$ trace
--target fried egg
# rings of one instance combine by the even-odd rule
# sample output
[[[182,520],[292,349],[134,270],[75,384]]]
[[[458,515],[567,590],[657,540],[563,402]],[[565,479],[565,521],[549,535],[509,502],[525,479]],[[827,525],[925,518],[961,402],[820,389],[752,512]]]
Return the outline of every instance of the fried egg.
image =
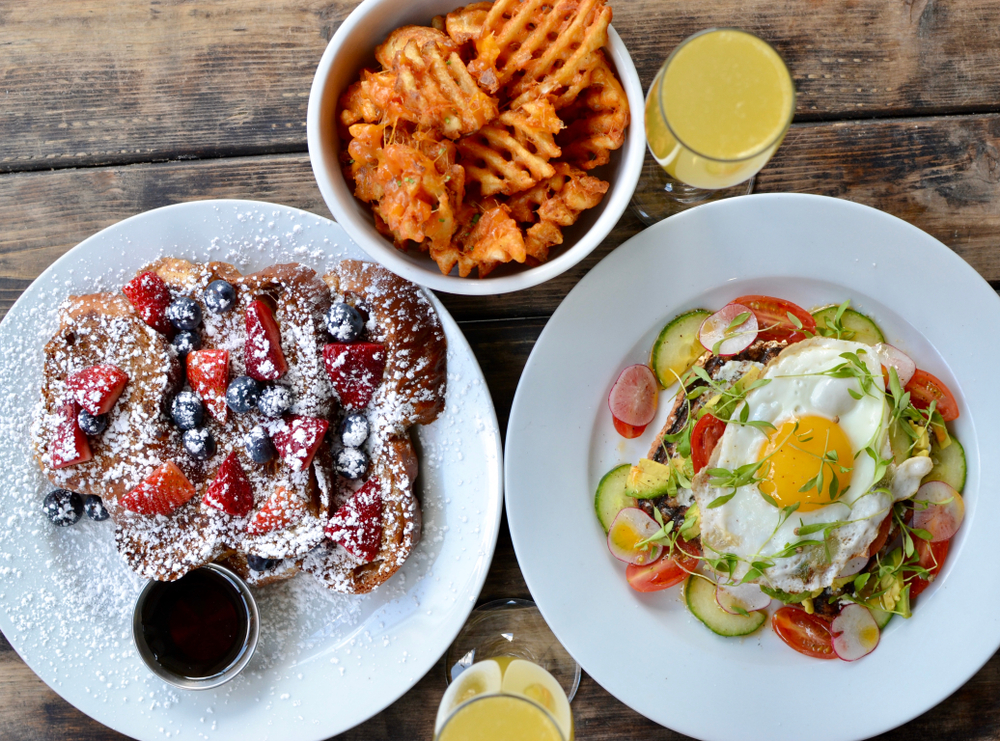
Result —
[[[754,563],[770,563],[761,576],[750,580],[788,592],[803,592],[828,587],[851,558],[866,553],[893,501],[892,495],[875,487],[876,462],[866,450],[876,451],[884,458],[892,457],[887,436],[889,413],[879,361],[867,345],[818,336],[786,347],[766,368],[762,377],[769,382],[751,391],[734,414],[714,452],[709,467],[733,471],[761,462],[751,481],[732,490],[704,472],[695,478],[694,495],[700,511],[702,544],[707,558],[733,553],[738,559],[735,578],[742,578]],[[854,352],[870,373],[871,385],[865,392],[857,376],[835,377],[828,372],[848,362],[841,354]],[[835,528],[802,534],[800,528],[840,522]],[[756,426],[735,423],[745,415],[745,420],[770,423]],[[798,507],[788,516],[790,506]]]

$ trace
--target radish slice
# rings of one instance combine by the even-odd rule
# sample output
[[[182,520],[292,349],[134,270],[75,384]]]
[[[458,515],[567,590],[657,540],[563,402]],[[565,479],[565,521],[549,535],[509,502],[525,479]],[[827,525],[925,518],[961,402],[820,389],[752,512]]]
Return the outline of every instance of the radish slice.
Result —
[[[867,554],[857,556],[849,560],[837,575],[837,578],[841,578],[854,575],[860,572],[868,562],[869,558]]]
[[[771,597],[765,594],[757,584],[731,584],[718,583],[716,590],[716,601],[723,610],[731,614],[742,614],[760,610],[767,608],[771,601]]]
[[[612,388],[608,400],[609,407],[614,417],[620,422],[633,427],[643,427],[651,422],[656,412],[658,396],[658,385],[655,375],[647,365],[637,364],[624,368]]]
[[[616,558],[627,563],[638,565],[645,565],[651,563],[659,558],[663,549],[661,545],[649,544],[639,547],[639,542],[654,535],[660,529],[660,525],[642,510],[635,507],[628,507],[621,510],[614,519],[608,532],[607,541],[609,549]]]
[[[932,481],[920,486],[913,499],[914,503],[913,527],[928,531],[931,535],[931,542],[938,542],[950,539],[957,531],[963,522],[965,510],[964,502],[960,494],[948,484],[938,481]]]
[[[740,304],[730,304],[704,320],[699,331],[699,340],[704,347],[720,356],[730,356],[742,351],[756,339],[759,327],[757,319],[752,310]],[[732,326],[743,315],[747,316],[737,324]]]
[[[916,366],[913,360],[906,354],[894,346],[884,343],[879,343],[874,345],[873,349],[881,364],[887,368],[891,367],[896,369],[901,387],[905,386],[912,378],[916,370]]]
[[[854,661],[868,654],[875,649],[879,642],[880,632],[877,623],[867,607],[857,604],[849,604],[843,608],[839,615],[834,619],[831,625],[834,651],[842,659],[848,661]]]

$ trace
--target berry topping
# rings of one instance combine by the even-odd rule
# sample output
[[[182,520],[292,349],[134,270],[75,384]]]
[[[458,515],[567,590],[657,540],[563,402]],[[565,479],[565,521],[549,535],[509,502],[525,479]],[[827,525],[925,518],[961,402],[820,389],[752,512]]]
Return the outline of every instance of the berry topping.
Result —
[[[62,527],[71,526],[80,520],[84,509],[83,500],[79,494],[65,489],[56,489],[49,493],[43,500],[43,511],[53,524]]]
[[[313,417],[290,415],[272,435],[273,444],[281,458],[295,471],[300,471],[308,468],[330,424],[325,420]]]
[[[246,450],[250,458],[256,463],[265,463],[269,461],[276,455],[276,451],[272,442],[266,431],[262,426],[258,425],[251,429],[245,436],[244,441]]]
[[[360,479],[365,475],[368,465],[368,459],[364,452],[358,448],[352,447],[347,447],[342,449],[336,454],[335,463],[335,467],[338,473],[349,479]]]
[[[90,414],[86,409],[81,409],[78,414],[77,421],[79,427],[86,435],[91,436],[99,435],[107,428],[108,418],[108,414],[94,415]]]
[[[222,313],[226,313],[232,309],[236,300],[236,293],[234,288],[229,282],[220,279],[212,282],[207,286],[203,294],[203,299],[209,311],[217,314]]]
[[[226,402],[230,409],[237,413],[246,413],[252,410],[256,405],[261,393],[262,386],[260,382],[250,376],[244,375],[236,378],[230,383],[226,391]]]
[[[340,433],[343,446],[348,447],[359,447],[364,443],[368,436],[370,431],[368,420],[364,415],[358,414],[348,414],[343,420],[340,427]]]
[[[94,495],[88,495],[84,500],[83,506],[87,515],[91,520],[98,521],[103,521],[109,518],[109,514],[103,504],[101,497]]]
[[[332,540],[340,544],[363,563],[369,563],[376,557],[382,540],[383,524],[381,486],[377,477],[372,477],[333,516],[325,527],[325,534]]]
[[[287,387],[279,385],[273,385],[263,389],[257,402],[257,407],[260,412],[266,416],[271,417],[280,417],[290,409],[293,403],[293,397],[291,391]]]
[[[262,572],[271,570],[280,562],[276,559],[266,558],[250,554],[249,553],[246,557],[248,567],[252,570],[258,572]]]
[[[325,315],[325,322],[329,333],[339,342],[352,342],[360,336],[364,327],[364,321],[359,312],[353,307],[345,303],[341,302],[332,305]]]
[[[186,451],[194,458],[200,460],[206,460],[216,453],[216,443],[214,437],[208,429],[203,427],[186,430],[183,435],[183,444]]]
[[[281,347],[280,331],[270,308],[266,303],[260,300],[255,300],[248,307],[245,314],[246,330],[246,338],[244,350],[244,359],[248,375],[258,380],[265,381],[277,380],[287,372],[287,365]]]
[[[121,394],[129,380],[128,375],[114,365],[104,364],[89,367],[71,374],[66,381],[67,388],[75,401],[82,407],[95,416],[109,412]]]
[[[195,496],[196,490],[175,463],[168,461],[150,474],[136,487],[119,498],[118,502],[125,508],[140,514],[149,515],[161,514],[168,515]]]
[[[178,297],[169,304],[166,310],[166,316],[173,326],[180,330],[193,330],[202,322],[202,312],[200,307],[194,300],[184,297]]]
[[[349,344],[333,343],[324,346],[323,355],[325,366],[332,385],[342,405],[349,409],[361,409],[367,405],[381,381],[385,369],[386,353],[383,345],[374,343],[359,343]]]
[[[175,396],[171,404],[171,416],[176,426],[182,430],[188,430],[200,426],[204,416],[202,403],[198,396],[190,391],[182,391]]]
[[[285,488],[279,488],[263,505],[250,521],[247,526],[247,534],[252,535],[259,535],[291,526],[303,518],[309,509],[305,501]]]
[[[244,517],[252,510],[254,501],[251,485],[240,463],[236,452],[231,452],[222,463],[214,479],[209,486],[203,498],[203,504],[219,509],[227,514],[239,517]]]
[[[92,454],[86,434],[78,425],[78,418],[79,406],[74,402],[70,402],[58,408],[56,413],[59,418],[49,449],[52,469],[58,469],[92,460]]]
[[[192,331],[184,331],[177,334],[173,339],[172,344],[179,357],[184,358],[191,352],[200,349],[201,345],[201,339],[199,333]]]
[[[173,328],[166,316],[166,310],[171,302],[170,294],[166,285],[158,275],[152,272],[144,272],[125,285],[122,290],[144,322],[162,334],[172,334]]]
[[[228,411],[226,396],[228,380],[228,350],[196,350],[187,355],[187,376],[190,386],[202,399],[212,417],[222,424],[226,422]]]

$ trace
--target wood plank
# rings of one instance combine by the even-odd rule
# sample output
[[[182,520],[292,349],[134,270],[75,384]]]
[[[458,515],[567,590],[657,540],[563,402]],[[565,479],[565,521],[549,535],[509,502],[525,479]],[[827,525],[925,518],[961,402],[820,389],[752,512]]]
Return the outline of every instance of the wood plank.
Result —
[[[313,73],[329,38],[354,6],[355,2],[303,0],[90,0],[50,0],[44,3],[5,3],[0,12],[0,77],[4,93],[0,116],[0,171],[6,171],[305,150],[306,103]],[[648,85],[669,50],[690,33],[716,25],[745,27],[772,41],[788,62],[798,87],[798,120],[1000,110],[1000,4],[995,0],[885,2],[881,0],[791,1],[784,3],[747,3],[742,0],[677,0],[665,6],[660,0],[616,0],[614,24],[631,52],[644,85]]]
[[[822,122],[794,125],[773,161],[759,174],[758,192],[795,191],[843,197],[884,210],[922,228],[956,251],[989,281],[1000,281],[1000,254],[997,249],[1000,220],[1000,114],[841,123]],[[130,215],[171,203],[208,198],[251,198],[283,203],[329,216],[312,176],[307,157],[301,154],[281,155],[0,175],[0,248],[0,313],[5,312],[28,283],[55,259],[87,236]],[[449,309],[461,320],[549,316],[565,295],[595,263],[643,227],[629,210],[603,244],[577,267],[539,287],[503,296],[483,297],[440,296]]]

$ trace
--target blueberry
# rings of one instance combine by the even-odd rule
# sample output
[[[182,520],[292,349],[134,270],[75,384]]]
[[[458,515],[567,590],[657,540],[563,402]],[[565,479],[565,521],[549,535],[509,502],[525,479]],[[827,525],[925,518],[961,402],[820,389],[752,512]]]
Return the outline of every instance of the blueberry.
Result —
[[[202,421],[204,413],[202,402],[197,395],[189,391],[182,391],[175,396],[171,405],[171,415],[176,426],[183,430],[189,430],[199,426]]]
[[[85,409],[81,409],[78,415],[78,427],[87,435],[91,436],[98,435],[106,429],[108,422],[108,414],[92,415]]]
[[[252,377],[244,375],[236,378],[229,384],[226,393],[226,403],[235,413],[246,413],[255,407],[261,394],[261,383]]]
[[[272,570],[277,564],[279,560],[260,557],[249,553],[246,558],[248,567],[252,570],[258,572],[262,572]]]
[[[70,526],[79,521],[83,513],[83,503],[82,498],[78,493],[63,489],[55,489],[47,495],[43,501],[43,511],[53,524],[62,527]]]
[[[279,385],[272,385],[263,389],[257,402],[257,407],[260,412],[266,416],[271,417],[279,417],[290,409],[293,403],[293,397],[291,392],[287,387]]]
[[[216,444],[213,436],[210,431],[205,428],[194,428],[186,431],[183,436],[183,443],[186,450],[191,456],[199,460],[205,460],[211,457],[216,451]]]
[[[193,330],[201,323],[202,319],[201,307],[193,300],[185,297],[178,297],[169,304],[166,309],[166,316],[173,326],[179,330]]]
[[[265,463],[272,459],[275,455],[276,451],[267,433],[263,427],[259,425],[256,426],[247,433],[244,439],[245,447],[250,458],[257,463]]]
[[[203,295],[203,300],[210,311],[214,313],[226,313],[232,309],[236,300],[236,293],[234,288],[231,284],[224,280],[217,280],[210,283],[206,288]]]
[[[201,339],[199,334],[194,331],[181,331],[173,339],[172,344],[175,350],[180,357],[185,357],[191,352],[200,349],[201,345]]]
[[[101,497],[94,495],[89,495],[85,498],[83,506],[87,516],[94,521],[103,521],[109,518],[109,514],[103,504]]]
[[[367,470],[368,464],[368,459],[364,452],[358,448],[350,447],[346,447],[336,453],[335,464],[337,472],[348,479],[359,479],[364,475]]]
[[[350,342],[355,340],[360,336],[364,326],[364,321],[358,311],[348,304],[341,302],[332,305],[325,317],[326,325],[329,332],[338,342]]]
[[[342,442],[345,447],[360,447],[368,437],[369,433],[369,424],[367,419],[364,415],[358,414],[349,414],[343,420],[340,427],[340,431]]]

